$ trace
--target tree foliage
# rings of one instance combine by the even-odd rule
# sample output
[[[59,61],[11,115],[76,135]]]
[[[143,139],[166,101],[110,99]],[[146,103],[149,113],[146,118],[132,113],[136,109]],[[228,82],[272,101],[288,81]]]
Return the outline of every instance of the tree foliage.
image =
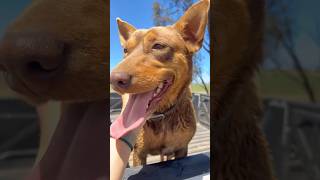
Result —
[[[291,60],[294,68],[297,72],[299,76],[298,78],[293,77],[289,74],[285,74],[293,79],[295,79],[297,83],[299,83],[304,90],[308,97],[311,102],[315,103],[316,101],[313,89],[310,82],[305,70],[302,65],[302,60],[297,54],[295,47],[295,41],[294,37],[296,33],[295,30],[295,23],[292,11],[290,11],[292,1],[288,0],[268,0],[267,3],[266,33],[266,44],[265,53],[268,58],[276,65],[279,70],[281,70],[281,60],[274,56],[276,52],[280,47],[284,49]]]

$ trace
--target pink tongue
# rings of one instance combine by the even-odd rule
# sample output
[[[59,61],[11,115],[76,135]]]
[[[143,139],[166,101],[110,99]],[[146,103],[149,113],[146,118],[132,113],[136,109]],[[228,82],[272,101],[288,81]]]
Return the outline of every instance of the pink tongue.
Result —
[[[110,134],[113,138],[117,139],[128,133],[128,132],[133,130],[143,125],[144,122],[147,115],[146,109],[149,101],[152,97],[153,95],[153,91],[150,91],[145,93],[139,94],[131,94],[129,95],[129,99],[123,112],[112,124],[110,127]]]

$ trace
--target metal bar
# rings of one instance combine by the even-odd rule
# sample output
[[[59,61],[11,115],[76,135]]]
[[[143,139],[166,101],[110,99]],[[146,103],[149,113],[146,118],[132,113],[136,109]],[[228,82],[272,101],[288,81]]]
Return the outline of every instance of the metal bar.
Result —
[[[29,156],[36,156],[38,151],[38,149],[28,149],[26,150],[20,150],[8,151],[1,153],[0,154],[0,160],[3,160],[16,157],[19,157],[24,156],[22,157]]]
[[[17,133],[18,134],[8,140],[0,146],[0,152],[6,151],[12,147],[13,146],[17,144],[22,140],[28,136],[30,134],[36,131],[38,128],[37,122],[35,122],[28,126],[27,126],[23,129]]]

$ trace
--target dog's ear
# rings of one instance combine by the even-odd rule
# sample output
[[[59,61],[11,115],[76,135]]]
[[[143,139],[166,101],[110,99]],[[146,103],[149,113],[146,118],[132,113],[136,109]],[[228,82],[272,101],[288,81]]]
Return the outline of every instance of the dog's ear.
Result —
[[[202,44],[208,19],[208,15],[210,4],[209,0],[201,0],[201,1],[191,6],[185,13],[172,27],[176,28],[186,42],[187,47],[189,51],[193,53],[199,50],[202,46]]]
[[[124,46],[125,42],[128,40],[133,32],[136,31],[136,28],[130,24],[124,21],[123,21],[119,18],[117,18],[117,22],[119,31],[120,41],[121,45]]]

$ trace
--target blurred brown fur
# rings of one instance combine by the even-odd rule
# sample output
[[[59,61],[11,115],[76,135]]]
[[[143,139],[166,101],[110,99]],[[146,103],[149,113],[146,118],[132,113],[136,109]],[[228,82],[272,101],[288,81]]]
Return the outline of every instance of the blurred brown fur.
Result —
[[[34,0],[25,10],[7,29],[0,48],[0,66],[4,66],[9,75],[13,80],[8,83],[14,90],[25,96],[28,101],[35,104],[51,100],[55,100],[67,102],[72,102],[89,101],[103,99],[109,97],[106,92],[107,86],[107,69],[109,66],[109,61],[107,60],[109,47],[108,39],[109,29],[106,25],[110,21],[107,17],[107,4],[106,0],[64,0],[60,1],[48,0]],[[22,57],[32,50],[25,50],[30,47],[21,43],[29,43],[34,46],[40,46],[33,42],[40,42],[42,41],[57,41],[65,44],[64,55],[66,56],[64,62],[61,62],[63,66],[63,72],[57,73],[56,77],[49,78],[40,76],[32,77],[32,72],[26,73],[22,68],[25,59],[31,57]],[[48,49],[47,52],[40,52],[49,54],[52,50]],[[44,59],[39,59],[39,64],[43,63]],[[37,52],[31,54],[37,58]],[[23,88],[23,84],[28,88]],[[33,92],[29,92],[30,88]]]
[[[213,165],[213,179],[220,180],[270,180],[274,179],[271,164],[271,160],[267,143],[260,127],[260,123],[262,118],[262,110],[261,103],[257,95],[257,91],[254,82],[254,76],[258,66],[262,59],[263,42],[264,20],[264,0],[216,0],[213,5],[212,17],[214,41],[214,48],[213,52],[214,56],[212,87],[213,117]]]
[[[12,89],[20,94],[29,103],[37,106],[51,100],[62,102],[64,107],[72,106],[74,103],[100,101],[109,97],[107,90],[107,77],[109,65],[108,57],[109,49],[109,31],[107,13],[109,10],[109,3],[105,0],[63,0],[59,1],[51,0],[34,0],[24,11],[7,29],[4,37],[0,42],[0,70],[5,72],[6,81]],[[41,156],[46,152],[53,132],[56,126],[51,124],[58,124],[59,118],[45,117],[42,112],[40,121],[41,141],[37,160],[41,159]],[[53,42],[58,42],[65,45],[62,53],[64,59],[56,58],[52,60],[61,62],[62,70],[54,74],[54,76],[43,73],[35,72],[48,62],[45,58],[36,58],[39,57],[46,57],[50,58],[50,53],[57,53]],[[38,64],[28,71],[24,70],[29,67],[24,64],[32,60]],[[44,113],[47,109],[41,108]],[[48,45],[47,49],[44,48]]]

